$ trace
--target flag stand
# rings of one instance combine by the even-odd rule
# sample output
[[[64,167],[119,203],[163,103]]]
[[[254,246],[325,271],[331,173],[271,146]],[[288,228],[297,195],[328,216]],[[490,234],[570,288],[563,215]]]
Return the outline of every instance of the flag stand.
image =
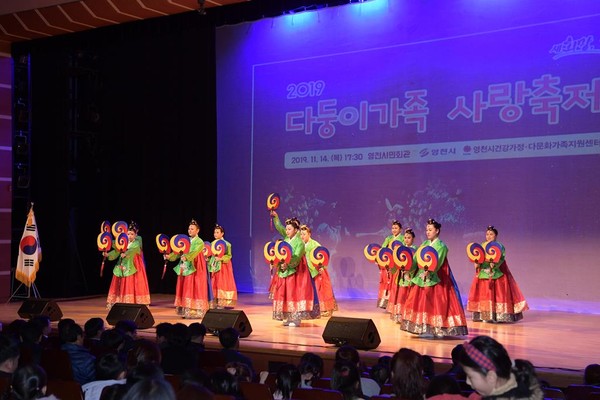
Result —
[[[32,292],[34,298],[38,299],[41,297],[39,292],[35,284],[36,283],[32,283],[30,287],[27,287],[27,292],[26,296],[25,294],[18,295],[19,289],[24,285],[22,282],[12,294],[8,300],[7,303],[9,303],[13,298],[24,299],[30,299],[32,296]]]

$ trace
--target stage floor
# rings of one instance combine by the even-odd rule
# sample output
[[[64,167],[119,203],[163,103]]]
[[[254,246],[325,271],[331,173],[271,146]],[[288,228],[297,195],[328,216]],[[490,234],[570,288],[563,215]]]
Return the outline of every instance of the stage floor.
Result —
[[[373,319],[381,338],[381,345],[368,353],[371,358],[383,355],[391,355],[401,347],[407,347],[432,357],[436,363],[450,363],[450,352],[456,344],[478,335],[489,335],[505,345],[511,357],[530,360],[537,368],[562,371],[579,375],[587,364],[600,362],[600,336],[597,331],[600,326],[600,315],[583,314],[549,311],[529,311],[524,314],[524,319],[514,324],[493,324],[477,322],[468,322],[469,336],[465,338],[424,339],[400,330],[384,311],[375,307],[376,300],[352,299],[342,299],[338,301],[339,309],[334,316]],[[241,340],[241,350],[271,352],[303,352],[310,351],[322,354],[334,354],[336,347],[323,342],[322,335],[327,319],[304,321],[301,327],[284,327],[280,321],[271,320],[271,304],[266,294],[240,294],[237,309],[243,310],[248,318],[253,330],[250,336]],[[71,318],[82,325],[91,317],[106,317],[107,313],[104,296],[81,299],[56,299],[65,318]],[[182,319],[176,315],[173,306],[173,295],[153,294],[150,309],[156,324],[163,322],[181,322],[189,325],[193,320]],[[0,305],[0,321],[7,323],[17,318],[21,301]],[[218,347],[218,339],[213,336],[206,336],[207,347]],[[153,338],[155,334],[154,328],[139,331],[141,336]]]

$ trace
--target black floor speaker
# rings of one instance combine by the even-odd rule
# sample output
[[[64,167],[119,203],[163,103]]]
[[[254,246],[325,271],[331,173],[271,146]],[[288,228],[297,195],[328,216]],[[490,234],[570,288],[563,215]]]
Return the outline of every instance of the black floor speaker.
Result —
[[[241,338],[249,336],[252,331],[251,325],[247,317],[243,311],[239,310],[213,309],[207,311],[202,321],[208,332],[217,336],[222,329],[231,327],[235,328],[239,333]]]
[[[326,343],[333,344],[337,346],[350,345],[358,349],[362,349],[367,350],[376,348],[380,344],[381,340],[374,322],[370,319],[338,317],[331,317],[327,323],[322,335],[323,339]]]
[[[45,316],[49,317],[50,321],[58,321],[62,318],[63,314],[59,306],[54,300],[46,299],[29,299],[24,301],[18,311],[18,315],[22,318],[26,319],[30,319],[36,316]]]
[[[139,329],[144,329],[151,328],[154,324],[154,319],[150,311],[146,305],[139,304],[115,303],[110,310],[106,318],[108,324],[114,326],[118,322],[122,320],[129,320],[134,321],[138,328]]]

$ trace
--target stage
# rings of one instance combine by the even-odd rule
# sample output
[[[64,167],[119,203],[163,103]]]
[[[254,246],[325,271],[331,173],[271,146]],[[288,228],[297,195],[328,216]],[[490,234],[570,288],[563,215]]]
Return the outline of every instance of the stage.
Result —
[[[529,360],[535,365],[541,377],[555,386],[565,386],[571,383],[581,383],[583,370],[587,364],[600,362],[600,337],[597,333],[600,322],[600,315],[547,311],[529,311],[524,314],[524,319],[514,324],[496,324],[468,322],[469,336],[465,338],[424,339],[400,330],[384,311],[375,307],[376,300],[352,299],[341,299],[335,316],[372,319],[381,338],[381,343],[375,350],[361,351],[361,358],[370,366],[381,355],[391,355],[401,347],[407,347],[432,357],[436,363],[436,370],[441,373],[450,362],[450,353],[454,346],[477,335],[489,335],[504,344],[512,359],[521,358]],[[301,327],[284,327],[280,321],[271,320],[271,305],[266,294],[240,294],[237,309],[244,311],[253,329],[252,333],[246,338],[241,339],[241,350],[256,359],[256,369],[267,369],[270,362],[293,362],[306,351],[318,353],[325,359],[327,368],[333,358],[336,347],[324,342],[322,335],[328,319],[303,321]],[[82,326],[91,316],[106,318],[105,297],[92,297],[83,299],[55,299],[63,313],[63,318],[72,318]],[[150,308],[156,324],[164,322],[189,324],[199,320],[187,320],[176,316],[173,306],[173,295],[153,294]],[[19,317],[18,312],[21,301],[0,305],[0,320],[5,324]],[[209,334],[206,338],[207,348],[219,348],[218,338]],[[141,337],[155,338],[154,327],[138,331]]]

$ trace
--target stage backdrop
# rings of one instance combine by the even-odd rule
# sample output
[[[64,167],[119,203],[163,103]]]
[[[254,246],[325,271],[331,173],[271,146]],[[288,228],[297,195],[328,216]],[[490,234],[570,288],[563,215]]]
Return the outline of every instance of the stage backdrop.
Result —
[[[263,256],[263,244],[279,235],[271,229],[265,200],[272,191],[280,194],[282,203],[278,211],[282,218],[295,216],[313,228],[315,238],[331,251],[330,271],[337,298],[375,298],[379,279],[377,268],[365,260],[362,250],[367,243],[384,241],[393,218],[416,230],[418,245],[424,240],[425,221],[432,216],[442,223],[441,239],[449,246],[448,258],[464,298],[467,294],[475,271],[465,256],[466,243],[484,240],[486,225],[495,225],[499,231],[498,240],[506,246],[508,264],[533,308],[600,313],[599,271],[597,241],[600,218],[600,1],[438,1],[428,2],[377,0],[293,14],[218,29],[217,36],[218,106],[218,215],[233,246],[235,272],[240,291],[266,292],[270,273]]]

